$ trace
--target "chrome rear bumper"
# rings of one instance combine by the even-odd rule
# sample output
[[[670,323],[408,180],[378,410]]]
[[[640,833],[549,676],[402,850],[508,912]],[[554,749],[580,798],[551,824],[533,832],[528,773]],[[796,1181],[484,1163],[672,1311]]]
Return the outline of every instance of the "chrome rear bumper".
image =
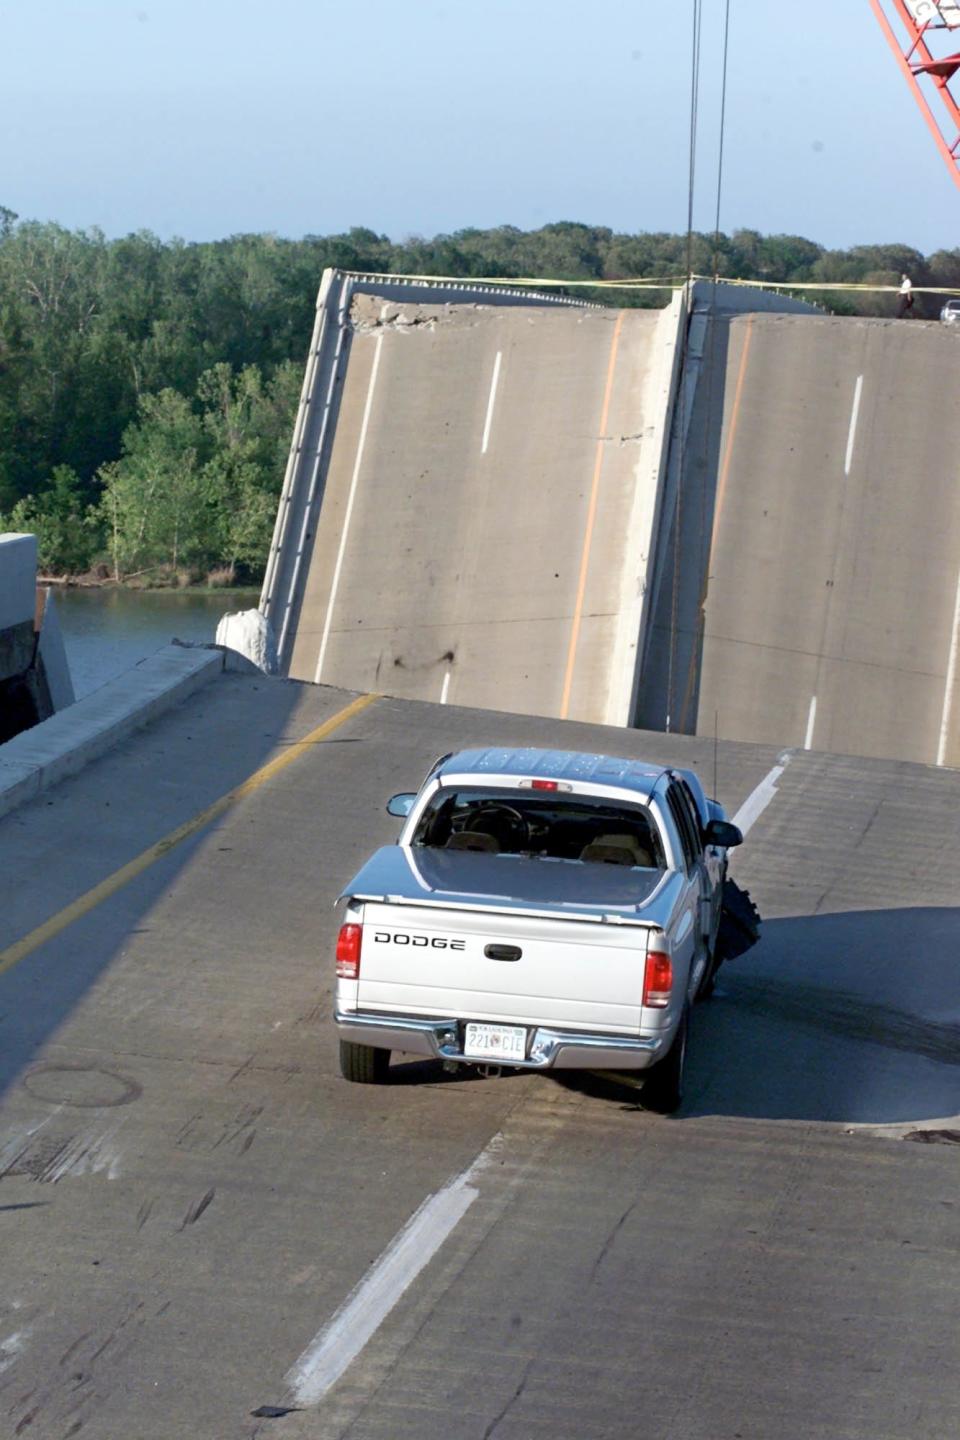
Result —
[[[498,1062],[513,1068],[545,1069],[550,1068],[632,1070],[645,1070],[665,1051],[669,1036],[634,1037],[560,1030],[539,1026],[533,1027],[528,1039],[527,1058],[523,1061]],[[333,1018],[341,1039],[380,1048],[469,1064],[491,1063],[475,1057],[465,1057],[461,1047],[459,1022],[455,1019],[427,1019],[390,1015],[336,1011]]]

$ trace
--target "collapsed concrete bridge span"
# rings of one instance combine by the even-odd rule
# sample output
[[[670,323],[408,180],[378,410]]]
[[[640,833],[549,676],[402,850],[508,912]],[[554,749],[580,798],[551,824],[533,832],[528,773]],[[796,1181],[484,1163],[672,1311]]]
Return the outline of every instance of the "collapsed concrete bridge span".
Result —
[[[281,665],[290,676],[420,698],[627,724],[632,710],[651,538],[654,531],[685,303],[679,293],[666,309],[618,311],[545,296],[480,287],[434,287],[329,274],[320,292],[319,316],[262,604],[278,637]]]
[[[934,324],[830,317],[790,297],[727,285],[693,284],[660,310],[618,310],[525,291],[327,272],[261,605],[278,638],[281,668],[295,678],[424,699],[538,714],[938,763],[960,763],[953,704],[956,677],[960,519],[953,478],[960,420],[942,402],[958,378],[960,336]]]
[[[960,499],[956,481],[960,418],[947,399],[960,381],[960,335],[937,323],[841,317],[704,312],[700,370],[681,444],[674,436],[674,460],[657,548],[658,561],[635,724],[706,734],[925,763],[960,765],[960,712],[955,703],[960,595]],[[672,525],[679,510],[679,539]]]

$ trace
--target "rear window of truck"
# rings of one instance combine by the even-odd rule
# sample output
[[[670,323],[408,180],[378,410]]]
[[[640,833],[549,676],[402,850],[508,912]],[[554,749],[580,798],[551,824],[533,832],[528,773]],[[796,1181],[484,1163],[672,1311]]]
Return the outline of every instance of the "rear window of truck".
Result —
[[[420,819],[412,842],[414,846],[540,857],[547,859],[665,869],[665,860],[658,828],[645,805],[598,801],[594,798],[502,789],[472,787],[438,789]]]

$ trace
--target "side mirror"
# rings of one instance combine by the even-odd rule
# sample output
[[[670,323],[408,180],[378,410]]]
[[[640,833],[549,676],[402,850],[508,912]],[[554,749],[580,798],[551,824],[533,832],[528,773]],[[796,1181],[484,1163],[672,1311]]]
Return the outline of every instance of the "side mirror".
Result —
[[[708,824],[704,833],[704,840],[707,845],[730,848],[743,844],[743,834],[737,826],[727,820],[713,819]]]
[[[416,793],[400,793],[391,797],[386,806],[387,813],[398,818],[406,818],[412,809],[416,797]]]

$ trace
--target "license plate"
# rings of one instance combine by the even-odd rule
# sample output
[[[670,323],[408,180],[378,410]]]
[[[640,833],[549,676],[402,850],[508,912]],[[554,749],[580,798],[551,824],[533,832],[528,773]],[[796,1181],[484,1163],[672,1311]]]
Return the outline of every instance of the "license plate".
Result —
[[[483,1023],[468,1023],[465,1028],[464,1056],[486,1060],[521,1061],[525,1060],[526,1031],[524,1027],[514,1027]]]

